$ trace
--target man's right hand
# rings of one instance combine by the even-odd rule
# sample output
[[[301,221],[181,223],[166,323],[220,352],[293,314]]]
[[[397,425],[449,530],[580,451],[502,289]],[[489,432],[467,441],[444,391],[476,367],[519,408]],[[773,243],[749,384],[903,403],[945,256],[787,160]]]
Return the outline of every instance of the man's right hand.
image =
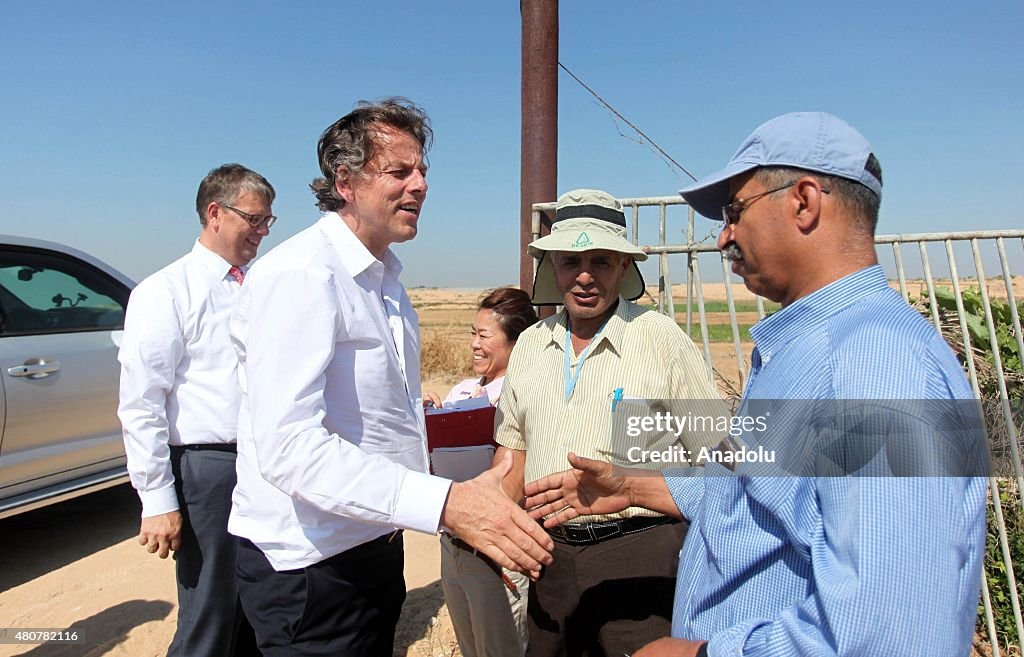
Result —
[[[612,464],[579,456],[570,452],[567,459],[573,468],[541,478],[525,486],[525,506],[529,511],[530,516],[538,520],[548,516],[544,522],[545,527],[552,527],[584,515],[599,515],[616,513],[633,505],[625,471],[620,472]]]
[[[139,539],[139,543],[146,548],[149,553],[155,553],[162,559],[167,558],[168,554],[179,549],[182,524],[181,512],[176,510],[168,513],[142,518]]]
[[[507,454],[496,466],[469,481],[453,483],[442,514],[441,523],[461,539],[482,552],[502,567],[524,573],[535,579],[539,577],[541,567],[551,563],[552,538],[504,493],[500,483],[512,466],[512,454]]]

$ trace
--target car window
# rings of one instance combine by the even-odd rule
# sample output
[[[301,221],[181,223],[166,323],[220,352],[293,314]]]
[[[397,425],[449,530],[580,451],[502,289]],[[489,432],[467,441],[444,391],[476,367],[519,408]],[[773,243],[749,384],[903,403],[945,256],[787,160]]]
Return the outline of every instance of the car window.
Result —
[[[115,330],[123,328],[125,309],[129,292],[123,284],[91,265],[66,254],[25,248],[6,247],[0,250],[0,336],[96,330]]]

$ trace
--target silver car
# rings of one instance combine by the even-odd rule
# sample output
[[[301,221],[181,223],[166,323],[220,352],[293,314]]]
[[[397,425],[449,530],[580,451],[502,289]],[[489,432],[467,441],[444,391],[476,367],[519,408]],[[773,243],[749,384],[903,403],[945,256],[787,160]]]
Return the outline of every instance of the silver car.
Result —
[[[134,282],[111,267],[80,251],[52,242],[0,235],[0,446],[0,518],[128,481],[124,451],[117,414],[119,366],[117,357],[127,302]]]

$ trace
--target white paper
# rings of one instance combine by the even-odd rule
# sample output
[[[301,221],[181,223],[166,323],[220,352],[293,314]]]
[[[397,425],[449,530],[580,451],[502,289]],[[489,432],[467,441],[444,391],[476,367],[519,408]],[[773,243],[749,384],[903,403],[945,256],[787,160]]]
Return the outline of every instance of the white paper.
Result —
[[[469,398],[443,404],[445,409],[460,410],[473,410],[487,407],[490,405],[488,395],[482,395],[481,397]]]

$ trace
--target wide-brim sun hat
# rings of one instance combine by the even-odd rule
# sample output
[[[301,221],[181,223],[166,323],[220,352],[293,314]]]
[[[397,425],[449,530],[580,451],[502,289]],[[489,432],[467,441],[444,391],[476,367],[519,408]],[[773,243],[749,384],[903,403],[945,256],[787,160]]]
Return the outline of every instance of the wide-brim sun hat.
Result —
[[[776,117],[759,126],[742,144],[723,169],[680,191],[684,199],[698,213],[713,220],[722,220],[722,207],[730,202],[730,179],[759,167],[791,167],[849,179],[864,185],[881,198],[882,182],[865,167],[873,150],[862,134],[840,118],[824,112],[797,112]]]
[[[608,250],[630,255],[633,261],[624,276],[619,294],[630,301],[640,298],[645,292],[644,282],[636,262],[647,260],[647,254],[627,239],[625,216],[619,201],[607,193],[598,190],[580,189],[568,192],[559,197],[550,234],[536,240],[528,245],[529,255],[540,258],[534,283],[532,302],[536,305],[558,305],[563,303],[563,297],[558,290],[550,254],[554,251],[577,252],[596,250]]]

